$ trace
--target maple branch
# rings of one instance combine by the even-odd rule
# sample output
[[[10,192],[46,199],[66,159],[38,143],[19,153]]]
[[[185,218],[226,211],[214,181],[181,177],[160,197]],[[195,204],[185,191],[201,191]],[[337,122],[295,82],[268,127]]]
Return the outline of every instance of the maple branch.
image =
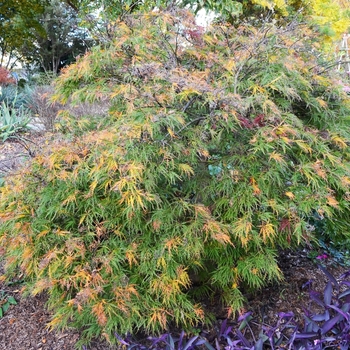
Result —
[[[154,99],[158,105],[159,107],[163,108],[163,106],[159,101],[157,98],[155,93],[152,94],[154,95],[152,95]]]
[[[74,11],[78,13],[79,12],[79,8],[70,0],[67,0],[65,1],[67,5],[71,7]]]
[[[187,128],[192,124],[200,121],[205,119],[207,118],[202,116],[192,120],[192,121],[189,122],[176,132],[173,134],[178,135],[181,133],[181,132]],[[169,132],[160,142],[164,142],[164,140],[168,138],[170,136]]]
[[[350,62],[350,61],[338,61],[336,62],[325,67],[324,66],[324,70],[321,73],[321,74],[325,72],[331,68],[338,65],[349,64]]]
[[[197,97],[198,96],[195,96],[191,98],[183,108],[182,111],[184,114],[189,107],[190,107],[193,102]]]
[[[18,135],[14,135],[9,138],[17,141],[28,153],[30,157],[35,157],[35,152],[30,149],[27,142],[29,142],[35,145],[36,146],[38,146],[35,142],[29,139],[22,136],[19,137]]]

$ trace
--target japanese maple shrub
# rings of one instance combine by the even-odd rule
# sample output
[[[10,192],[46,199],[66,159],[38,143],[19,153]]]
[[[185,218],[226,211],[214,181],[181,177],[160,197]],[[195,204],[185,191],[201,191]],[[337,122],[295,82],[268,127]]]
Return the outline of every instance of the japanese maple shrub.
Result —
[[[108,101],[111,105],[107,116],[97,121],[65,117],[63,125],[69,137],[37,156],[30,167],[11,177],[1,189],[0,214],[0,242],[5,251],[7,274],[21,272],[26,276],[28,292],[34,294],[47,291],[54,314],[51,326],[84,326],[86,338],[102,334],[112,340],[114,332],[157,331],[167,328],[170,321],[184,328],[206,320],[205,306],[201,304],[201,294],[216,295],[230,314],[242,307],[244,288],[257,289],[269,281],[282,278],[276,259],[276,249],[309,242],[315,238],[308,219],[316,213],[327,221],[333,235],[348,235],[349,201],[349,100],[338,81],[318,63],[317,42],[308,28],[293,22],[279,27],[272,23],[262,23],[259,28],[244,24],[238,27],[220,23],[206,30],[195,25],[192,15],[184,10],[143,14],[126,17],[115,25],[114,40],[104,47],[97,47],[66,69],[56,82],[57,98],[61,103],[68,101]]]

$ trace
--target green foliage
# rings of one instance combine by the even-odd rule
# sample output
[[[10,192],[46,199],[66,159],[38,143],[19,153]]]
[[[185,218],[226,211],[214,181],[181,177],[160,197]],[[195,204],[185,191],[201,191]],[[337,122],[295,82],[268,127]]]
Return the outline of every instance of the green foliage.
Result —
[[[309,218],[310,229],[314,230],[315,234],[318,238],[317,245],[313,246],[313,249],[309,251],[308,256],[309,258],[313,259],[315,263],[319,264],[323,262],[323,261],[328,262],[328,258],[337,265],[340,265],[346,267],[350,267],[350,259],[349,261],[350,253],[350,242],[348,238],[346,239],[341,235],[337,234],[336,236],[332,231],[332,227],[329,227],[329,221],[321,217],[316,213]],[[347,228],[338,228],[347,230]]]
[[[28,95],[30,95],[30,90],[28,86],[26,86],[23,88],[19,88],[16,86],[8,86],[6,87],[2,87],[0,91],[0,103],[3,103],[10,108],[20,108],[21,106],[26,107],[27,107],[28,101]]]
[[[348,236],[349,232],[344,223],[349,222],[349,100],[333,72],[325,71],[318,63],[319,54],[313,45],[312,34],[307,27],[294,22],[282,28],[268,22],[257,28],[247,23],[236,28],[227,24],[213,26],[205,32],[196,26],[190,13],[173,9],[169,12],[127,16],[116,25],[110,46],[94,49],[65,70],[56,82],[57,101],[93,102],[110,101],[109,114],[92,130],[75,118],[64,126],[71,134],[71,140],[61,140],[36,157],[31,167],[10,178],[0,190],[0,243],[4,247],[8,275],[20,271],[26,276],[28,292],[34,294],[47,291],[54,314],[51,326],[64,327],[68,325],[83,327],[86,339],[103,334],[112,341],[115,330],[120,334],[142,330],[153,332],[166,328],[170,322],[188,328],[206,320],[207,313],[198,296],[202,293],[215,297],[226,306],[231,314],[242,306],[244,290],[259,288],[270,281],[282,278],[276,259],[277,249],[308,243],[315,238],[308,221],[315,211],[326,220],[331,235]]]
[[[56,73],[60,70],[62,66],[72,63],[77,55],[84,53],[92,42],[84,29],[78,27],[79,22],[77,12],[70,7],[65,1],[57,0],[23,0],[21,1],[7,0],[6,5],[0,6],[0,65],[4,65],[8,68],[13,68],[18,60],[23,65],[29,62],[32,69],[34,65],[44,71],[52,71]]]
[[[91,44],[91,39],[88,35],[86,30],[78,27],[79,23],[76,12],[70,7],[60,0],[49,0],[43,12],[38,19],[44,31],[44,35],[38,32],[36,33],[36,43],[35,47],[23,48],[22,53],[29,61],[33,63],[48,75],[52,72],[56,75],[62,67],[75,61],[75,57],[85,52]]]
[[[131,12],[138,11],[149,11],[155,8],[168,8],[174,5],[185,7],[189,6],[197,11],[204,9],[212,11],[229,21],[235,22],[238,16],[248,18],[255,15],[259,17],[263,13],[269,12],[276,18],[284,18],[298,14],[302,16],[304,20],[317,26],[320,31],[324,33],[326,39],[329,40],[335,37],[337,41],[340,36],[350,29],[350,7],[347,0],[224,0],[220,1],[210,0],[179,0],[175,1],[169,0],[148,0],[140,2],[133,0],[113,0],[103,1],[71,0],[66,2],[84,15],[93,13],[96,9],[102,9],[100,16],[114,20],[119,17],[122,17]]]
[[[13,86],[9,85],[11,86],[1,87],[0,92],[0,101],[1,103],[12,104],[16,99],[17,94],[17,90],[16,86]]]
[[[205,1],[191,0],[185,0],[179,2],[184,5],[190,5],[194,7],[198,10],[204,8],[216,12],[228,20],[235,22],[238,16],[247,18],[254,15],[259,17],[263,13],[271,12],[269,13],[277,19],[290,16],[301,15],[303,19],[316,26],[321,34],[322,32],[326,41],[337,40],[350,29],[350,9],[349,2],[345,0],[236,0],[238,1],[230,0],[217,1],[209,0]]]
[[[14,297],[8,295],[4,290],[0,290],[0,320],[8,310],[9,309],[11,305],[16,305],[17,303]]]
[[[12,101],[4,100],[1,102],[0,109],[0,138],[3,142],[17,134],[27,129],[29,123],[31,119],[30,112],[25,108],[23,104],[18,107],[17,102],[16,95]]]
[[[7,0],[6,3],[2,3],[0,7],[0,65],[3,65],[9,68],[21,57],[20,53],[23,48],[34,47],[35,36],[34,33],[38,33],[43,34],[43,30],[38,20],[38,16],[43,12],[46,0],[24,0],[20,1],[12,0]]]

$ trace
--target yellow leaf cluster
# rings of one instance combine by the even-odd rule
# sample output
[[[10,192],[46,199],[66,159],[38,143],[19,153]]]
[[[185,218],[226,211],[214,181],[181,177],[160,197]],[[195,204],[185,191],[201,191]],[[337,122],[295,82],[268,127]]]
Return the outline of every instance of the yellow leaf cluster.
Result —
[[[233,234],[237,235],[243,247],[246,247],[249,240],[249,235],[252,230],[253,227],[252,222],[248,217],[242,217],[235,222],[232,230]]]
[[[181,174],[187,175],[189,177],[194,174],[194,171],[192,167],[188,164],[186,164],[180,163],[178,166],[180,170]]]
[[[282,155],[274,151],[274,152],[271,153],[269,159],[272,160],[272,159],[276,161],[278,163],[282,164],[286,164],[285,160],[284,160]]]
[[[180,246],[182,243],[182,241],[180,237],[174,237],[165,241],[164,245],[165,249],[167,249],[170,255],[172,250],[176,250],[178,246]]]
[[[332,140],[339,148],[343,149],[347,148],[347,144],[345,140],[339,136],[338,135],[334,135],[332,136]]]
[[[317,175],[321,177],[322,179],[326,179],[327,178],[327,174],[323,167],[323,162],[321,160],[317,160],[312,166]]]
[[[176,277],[174,278],[170,277],[168,274],[164,273],[157,278],[152,280],[150,284],[151,290],[155,293],[163,298],[164,302],[168,303],[175,298],[175,296],[181,293],[181,288],[188,288],[191,283],[189,276],[185,268],[181,266],[179,266],[176,271]]]
[[[288,191],[289,192],[285,192],[285,194],[288,198],[293,199],[295,198],[295,196],[292,192]]]
[[[228,230],[224,228],[222,224],[215,220],[207,220],[203,227],[203,231],[213,239],[218,242],[225,245],[228,244],[233,245]]]
[[[271,223],[268,222],[264,223],[260,226],[260,235],[261,235],[264,242],[267,242],[268,239],[273,240],[273,238],[276,234],[274,227],[275,226]]]
[[[136,265],[138,264],[137,255],[137,249],[138,245],[135,243],[133,243],[130,248],[125,253],[126,260],[127,260],[130,267],[131,267],[135,264]]]

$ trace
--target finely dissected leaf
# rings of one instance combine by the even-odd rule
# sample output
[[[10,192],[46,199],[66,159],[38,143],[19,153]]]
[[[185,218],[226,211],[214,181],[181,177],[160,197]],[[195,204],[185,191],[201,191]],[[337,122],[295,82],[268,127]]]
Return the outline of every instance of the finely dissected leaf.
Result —
[[[282,155],[275,152],[272,152],[270,156],[270,159],[272,159],[279,163],[284,163],[285,165],[285,161]]]
[[[288,191],[289,192],[285,192],[285,194],[288,198],[293,199],[295,198],[295,196],[292,192]]]
[[[75,63],[64,69],[55,83],[57,101],[100,103],[107,108],[103,117],[94,115],[78,118],[60,114],[61,139],[49,145],[26,168],[6,180],[0,188],[0,239],[9,273],[20,270],[25,277],[27,290],[33,294],[48,291],[48,305],[54,314],[50,327],[84,326],[88,338],[99,333],[112,338],[113,333],[162,332],[172,322],[188,329],[206,321],[207,310],[197,295],[218,299],[232,315],[243,307],[242,288],[256,289],[282,277],[277,261],[277,250],[315,241],[322,232],[331,241],[344,239],[348,235],[350,182],[349,153],[349,103],[335,72],[327,69],[320,62],[327,59],[318,52],[316,32],[295,20],[289,23],[245,22],[237,26],[214,24],[204,32],[187,10],[173,8],[168,11],[126,15],[114,23],[110,41],[93,49]],[[333,300],[328,286],[323,298],[311,293],[312,298],[321,306]],[[310,315],[306,329],[312,333],[320,328]],[[242,339],[230,341],[232,346],[250,346],[250,340]],[[326,272],[336,290],[337,281]],[[325,314],[326,328],[333,326]],[[330,318],[337,311],[329,307]],[[247,326],[247,318],[241,322],[241,327]],[[291,317],[285,315],[284,320],[291,323]]]
[[[190,165],[186,164],[180,164],[178,165],[181,172],[182,173],[188,176],[190,176],[194,174],[194,170],[193,169]]]
[[[260,233],[262,236],[263,241],[266,242],[268,238],[269,239],[272,240],[276,233],[274,227],[274,225],[270,223],[264,223],[260,228]]]
[[[101,326],[104,326],[107,322],[107,318],[104,309],[104,305],[105,303],[103,301],[98,303],[92,307],[92,311],[97,318],[98,322]]]
[[[335,135],[335,136],[332,137],[332,141],[339,147],[343,149],[347,148],[348,147],[345,141],[345,140],[340,137]]]

